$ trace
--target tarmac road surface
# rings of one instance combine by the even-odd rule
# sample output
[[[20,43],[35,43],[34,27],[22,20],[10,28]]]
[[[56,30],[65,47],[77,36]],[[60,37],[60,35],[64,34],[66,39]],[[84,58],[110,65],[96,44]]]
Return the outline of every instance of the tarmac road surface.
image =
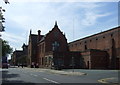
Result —
[[[32,84],[33,85],[40,84],[61,84],[65,83],[72,84],[87,84],[85,85],[89,84],[94,85],[92,84],[99,85],[102,83],[97,80],[100,80],[106,78],[117,78],[118,76],[118,72],[116,71],[100,71],[92,70],[94,71],[81,70],[79,71],[87,73],[87,75],[65,75],[57,73],[53,73],[53,71],[51,72],[50,68],[49,70],[45,70],[38,68],[39,69],[35,68],[36,69],[32,68],[22,68],[18,67],[20,68],[15,68],[3,69],[2,72],[2,84],[13,84],[11,85],[16,84],[14,85],[19,84],[29,84],[27,85]],[[64,70],[67,72],[72,71],[70,70]],[[114,85],[113,83],[112,85]]]

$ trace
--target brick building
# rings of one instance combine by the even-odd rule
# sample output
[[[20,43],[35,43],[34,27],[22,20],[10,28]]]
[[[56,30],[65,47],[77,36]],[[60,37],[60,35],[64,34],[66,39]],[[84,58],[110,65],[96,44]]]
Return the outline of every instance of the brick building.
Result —
[[[18,65],[18,58],[22,55],[22,51],[20,50],[15,50],[12,55],[12,59],[13,65],[16,65],[14,66]]]
[[[119,39],[120,33],[120,27],[117,27],[112,29],[96,34],[94,34],[94,35],[83,38],[69,43],[69,47],[70,51],[80,51],[81,57],[83,57],[85,64],[82,66],[85,68],[98,68],[102,69],[103,68],[120,69],[120,64],[119,66],[120,62],[120,37]]]
[[[52,64],[56,65],[57,64],[58,66],[59,62],[61,64],[63,64],[63,62],[64,62],[62,58],[65,58],[58,53],[61,52],[61,54],[63,54],[67,52],[68,51],[68,47],[67,40],[65,36],[60,30],[57,25],[57,23],[56,21],[54,28],[48,33],[42,37],[42,38],[38,43],[38,47],[37,45],[38,49],[39,53],[38,51],[39,65],[43,67],[45,66],[50,67],[51,67]],[[59,54],[59,55],[58,57],[57,54]]]
[[[30,68],[32,64],[38,63],[37,53],[38,53],[37,47],[38,49],[37,45],[39,41],[40,40],[42,40],[40,39],[44,36],[40,34],[41,32],[42,31],[38,30],[38,35],[36,34],[32,34],[32,31],[30,30],[29,40],[28,45],[28,59],[27,63]]]
[[[28,46],[24,44],[23,43],[23,47],[22,45],[23,50],[15,50],[12,55],[12,64],[15,65],[22,64],[27,65],[27,61],[28,51]]]
[[[41,35],[41,31],[39,30],[38,29],[38,34],[32,34],[30,30],[28,49],[28,62],[27,62],[29,66],[33,65],[37,65],[40,67],[45,67],[50,68],[54,66],[60,66],[63,68],[72,68],[74,65],[74,68],[93,69],[120,69],[119,63],[120,61],[120,39],[117,37],[120,36],[120,27],[117,27],[103,32],[86,37],[69,43],[67,43],[67,40],[64,33],[63,35],[63,32],[61,32],[57,24],[57,22],[55,22],[55,24],[51,31],[50,31],[45,35]]]
[[[29,58],[28,62],[30,62],[27,64],[31,65],[34,64],[34,65],[38,64],[40,68],[41,67],[49,67],[50,69],[51,65],[55,64],[54,65],[54,66],[59,64],[63,64],[64,60],[63,62],[63,57],[61,56],[60,58],[60,55],[63,55],[68,52],[68,47],[67,40],[65,36],[60,30],[57,25],[57,22],[56,22],[53,29],[48,33],[45,35],[41,35],[41,31],[39,30],[38,29],[38,34],[34,35],[36,34],[31,34],[31,30],[30,33],[29,39],[28,52],[28,58]],[[59,56],[57,55],[58,53],[59,55]]]

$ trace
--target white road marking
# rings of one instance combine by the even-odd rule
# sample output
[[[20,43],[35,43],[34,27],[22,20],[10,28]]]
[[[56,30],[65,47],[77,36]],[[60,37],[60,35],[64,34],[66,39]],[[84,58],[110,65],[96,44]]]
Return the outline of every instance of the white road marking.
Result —
[[[51,80],[47,78],[42,78],[53,83],[60,84],[58,82]]]

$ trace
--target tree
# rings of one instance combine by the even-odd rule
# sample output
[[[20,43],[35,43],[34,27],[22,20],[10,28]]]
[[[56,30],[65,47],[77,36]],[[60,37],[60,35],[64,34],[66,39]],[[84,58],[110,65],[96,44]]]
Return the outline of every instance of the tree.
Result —
[[[5,27],[3,25],[4,21],[5,23],[5,18],[3,17],[3,13],[1,12],[5,12],[5,9],[2,8],[2,6],[0,6],[0,32],[1,32],[5,31]],[[8,0],[2,0],[6,3],[4,4],[10,4]],[[1,35],[0,34],[0,36],[1,36]]]
[[[7,41],[1,39],[2,43],[2,54],[3,58],[4,56],[8,56],[6,55],[12,53],[12,49],[8,43]]]
[[[5,9],[2,9],[2,7],[0,7],[0,32],[4,31],[5,26],[4,28],[3,24],[5,21],[5,19],[2,12],[5,12]]]
[[[5,4],[10,4],[8,0],[4,0]]]

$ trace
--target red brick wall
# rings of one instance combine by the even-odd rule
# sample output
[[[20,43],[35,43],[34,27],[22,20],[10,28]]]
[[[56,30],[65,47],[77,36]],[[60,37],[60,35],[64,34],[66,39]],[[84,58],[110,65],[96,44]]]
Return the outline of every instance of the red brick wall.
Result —
[[[44,41],[38,44],[38,56],[37,54],[38,58],[38,61],[39,65],[44,65],[43,59],[45,55],[45,42]]]
[[[67,40],[65,36],[64,34],[63,36],[63,34],[59,29],[58,27],[54,27],[50,32],[49,30],[49,34],[48,32],[44,37],[44,40],[38,43],[38,55],[37,53],[39,60],[39,65],[44,67],[46,63],[45,60],[45,56],[49,56],[49,53],[53,52],[53,45],[52,45],[56,40],[59,44],[59,50],[57,51],[61,52],[65,52],[68,51],[68,47]]]
[[[91,69],[107,69],[108,67],[108,62],[109,64],[108,60],[108,57],[107,52],[103,51],[91,51]]]
[[[84,64],[83,68],[90,68],[91,66],[90,60],[91,61],[90,51],[85,51],[80,53],[82,58],[83,58],[84,63],[83,66]],[[89,61],[89,66],[88,64]]]
[[[106,51],[108,52],[109,57],[110,61],[109,59],[110,62],[109,65],[111,62],[111,66],[113,63],[114,65],[116,61],[117,63],[119,59],[120,61],[120,40],[119,35],[120,37],[120,27],[115,27],[117,28],[114,28],[110,30],[96,34],[82,39],[69,43],[69,47],[70,51],[84,51],[88,49],[96,49]]]
[[[91,69],[107,69],[108,67],[108,56],[106,51],[97,50],[93,49],[89,50],[88,50],[81,52],[80,51],[81,57],[82,57],[84,62],[83,61],[84,64],[83,65],[84,67],[82,68]]]
[[[69,47],[70,51],[84,51],[85,49],[85,44],[87,47],[87,49],[96,49],[105,50],[110,49],[111,45],[111,39],[114,39],[115,41],[116,48],[120,48],[120,38],[118,38],[118,29],[120,30],[120,28],[118,28],[116,29],[115,29],[101,33],[88,37],[82,39],[69,43]],[[119,45],[118,43],[119,41]],[[119,34],[120,36],[120,33]]]
[[[28,49],[28,62],[27,62],[29,66],[30,66],[32,62],[36,63],[37,61],[37,40],[38,42],[37,38],[38,40],[38,35],[30,34],[29,38]]]
[[[52,31],[47,34],[45,40],[45,52],[53,51],[52,50],[52,43],[56,41],[59,42],[60,46],[59,51],[62,51],[63,52],[68,50],[68,47],[67,40],[61,31],[57,28],[53,28]]]

